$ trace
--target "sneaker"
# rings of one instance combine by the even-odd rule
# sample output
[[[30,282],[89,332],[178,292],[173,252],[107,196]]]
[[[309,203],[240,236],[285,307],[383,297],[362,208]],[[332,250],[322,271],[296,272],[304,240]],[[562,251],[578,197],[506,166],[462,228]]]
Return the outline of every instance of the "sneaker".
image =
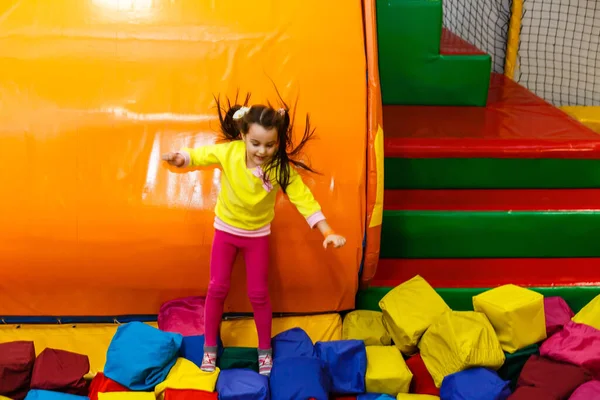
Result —
[[[214,372],[216,368],[216,359],[217,357],[216,353],[210,352],[205,352],[203,358],[201,366],[201,370],[207,372]]]
[[[273,366],[272,354],[268,353],[266,354],[260,354],[258,357],[259,370],[259,374],[265,376],[269,377]]]

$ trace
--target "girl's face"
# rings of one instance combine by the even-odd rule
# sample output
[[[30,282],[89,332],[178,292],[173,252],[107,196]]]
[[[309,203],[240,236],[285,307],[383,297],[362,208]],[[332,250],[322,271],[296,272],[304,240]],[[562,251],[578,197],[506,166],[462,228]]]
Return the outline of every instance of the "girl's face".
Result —
[[[269,161],[274,155],[277,148],[277,132],[276,128],[266,129],[258,124],[254,123],[249,125],[248,134],[243,135],[243,139],[246,145],[246,158],[247,166],[251,168],[262,165]]]

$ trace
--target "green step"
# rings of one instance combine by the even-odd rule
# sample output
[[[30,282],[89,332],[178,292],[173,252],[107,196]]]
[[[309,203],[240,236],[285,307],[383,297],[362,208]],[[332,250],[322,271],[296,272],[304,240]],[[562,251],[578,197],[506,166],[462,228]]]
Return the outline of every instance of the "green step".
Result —
[[[571,286],[569,287],[534,287],[528,288],[541,294],[546,297],[557,296],[562,297],[576,314],[579,311],[596,296],[600,295],[600,287],[596,286]],[[473,311],[472,297],[477,295],[489,289],[490,288],[435,288],[436,292],[443,298],[450,308],[456,311]],[[359,291],[356,300],[356,309],[363,310],[367,310],[380,311],[378,303],[392,288],[390,287],[373,287]]]
[[[600,211],[444,211],[405,211],[385,210],[383,214],[381,241],[381,258],[531,258],[600,257],[600,247],[597,242],[600,231]]]
[[[486,106],[491,70],[491,57],[487,55],[440,55],[440,43],[442,32],[442,0],[377,0],[378,53],[382,98],[384,104],[410,105],[445,105],[468,106]]]
[[[562,158],[550,159],[483,158],[385,158],[384,163],[384,189],[546,189],[575,188],[600,188],[600,159],[566,159]]]

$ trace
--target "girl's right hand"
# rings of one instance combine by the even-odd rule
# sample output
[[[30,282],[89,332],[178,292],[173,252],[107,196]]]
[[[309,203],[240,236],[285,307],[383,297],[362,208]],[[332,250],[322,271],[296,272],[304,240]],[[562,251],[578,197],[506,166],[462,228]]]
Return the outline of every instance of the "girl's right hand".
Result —
[[[170,153],[167,153],[162,156],[162,160],[166,161],[169,164],[176,167],[181,167],[184,165],[185,161],[184,157],[179,153],[172,152],[168,152]]]

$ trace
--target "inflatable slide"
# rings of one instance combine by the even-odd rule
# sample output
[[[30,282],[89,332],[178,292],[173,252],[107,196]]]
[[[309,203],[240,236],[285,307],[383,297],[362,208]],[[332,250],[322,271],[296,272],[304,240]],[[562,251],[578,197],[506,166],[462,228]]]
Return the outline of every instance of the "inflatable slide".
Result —
[[[130,0],[50,1],[17,0],[0,4],[0,152],[3,164],[0,248],[0,303],[2,316],[88,316],[155,315],[163,302],[175,298],[206,293],[213,214],[218,187],[218,168],[176,173],[160,160],[161,153],[215,142],[219,135],[214,98],[250,93],[255,103],[277,102],[277,89],[297,115],[296,133],[302,134],[306,113],[316,129],[316,139],[307,146],[304,156],[320,174],[303,175],[335,229],[347,236],[347,245],[339,251],[323,250],[319,231],[311,231],[284,195],[278,200],[272,238],[271,292],[275,313],[305,313],[352,309],[366,252],[364,248],[375,196],[366,176],[370,128],[375,136],[377,126],[368,122],[365,45],[360,1],[340,8],[317,1],[210,2]],[[243,266],[240,259],[235,270],[226,312],[249,312]],[[377,256],[366,256],[372,273]],[[377,101],[369,105],[381,112]],[[370,224],[376,232],[380,223]]]

